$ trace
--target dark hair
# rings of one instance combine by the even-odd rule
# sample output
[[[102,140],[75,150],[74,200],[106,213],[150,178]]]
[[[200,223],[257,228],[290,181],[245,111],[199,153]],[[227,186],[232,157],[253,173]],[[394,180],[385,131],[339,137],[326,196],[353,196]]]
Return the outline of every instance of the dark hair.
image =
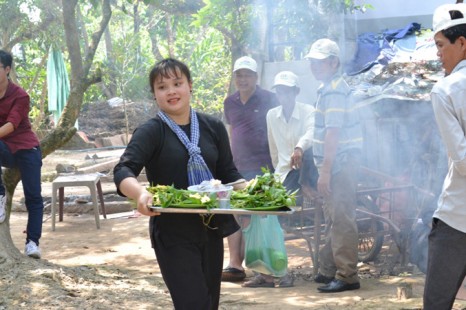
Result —
[[[442,34],[453,44],[456,40],[457,39],[462,36],[466,38],[466,24],[459,24],[444,30],[442,30]],[[461,11],[455,10],[449,11],[451,19],[452,20],[465,18]]]
[[[444,36],[453,44],[458,38],[462,36],[466,38],[466,24],[460,24],[441,31]]]
[[[2,65],[6,67],[10,67],[11,69],[13,59],[12,54],[4,50],[0,50],[0,61]]]
[[[180,73],[186,75],[188,82],[192,82],[191,78],[191,74],[189,68],[182,62],[178,60],[171,58],[166,58],[156,63],[150,72],[149,77],[150,88],[152,93],[154,93],[154,83],[156,78],[160,77],[169,78],[174,75],[178,78]]]

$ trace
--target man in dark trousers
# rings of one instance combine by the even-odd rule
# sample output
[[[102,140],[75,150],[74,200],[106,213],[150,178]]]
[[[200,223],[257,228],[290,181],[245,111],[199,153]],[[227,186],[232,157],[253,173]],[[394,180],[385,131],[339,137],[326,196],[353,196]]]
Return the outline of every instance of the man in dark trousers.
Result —
[[[246,180],[250,180],[262,174],[261,167],[268,168],[272,171],[273,167],[270,156],[267,135],[266,115],[269,110],[279,105],[274,93],[263,89],[257,85],[258,80],[257,63],[252,57],[244,56],[235,61],[233,72],[233,76],[237,91],[224,100],[224,111],[226,123],[229,130],[233,159],[238,170]],[[245,241],[241,229],[228,237],[228,243],[230,255],[230,260],[222,275],[222,281],[241,281],[246,277],[243,266]],[[249,223],[249,216],[237,217],[238,222],[244,229]]]
[[[429,238],[427,270],[424,294],[424,310],[443,310],[452,309],[457,293],[466,275],[466,120],[465,116],[466,102],[466,4],[447,4],[439,7],[434,11],[433,19],[434,39],[438,50],[437,54],[445,70],[445,77],[436,83],[431,92],[432,106],[441,137],[446,147],[449,160],[449,167],[438,202],[437,208],[433,215],[432,228]]]
[[[13,59],[11,54],[3,50],[0,50],[0,167],[17,168],[19,169],[25,196],[25,202],[28,213],[28,219],[26,233],[25,255],[35,258],[41,258],[41,253],[39,247],[39,241],[42,232],[43,210],[43,200],[41,194],[41,175],[42,157],[38,139],[32,130],[29,118],[30,102],[29,95],[20,87],[10,81],[9,74],[12,69],[12,65]],[[4,221],[6,216],[6,196],[5,189],[1,177],[1,168],[0,170],[0,223]]]

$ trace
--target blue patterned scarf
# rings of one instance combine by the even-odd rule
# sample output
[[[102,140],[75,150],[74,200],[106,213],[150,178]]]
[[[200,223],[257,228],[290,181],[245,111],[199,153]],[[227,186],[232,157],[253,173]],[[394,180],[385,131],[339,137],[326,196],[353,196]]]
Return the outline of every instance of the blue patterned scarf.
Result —
[[[200,134],[198,119],[195,112],[191,107],[190,111],[191,125],[190,123],[191,139],[189,139],[184,131],[168,116],[163,111],[159,111],[158,115],[164,123],[165,122],[176,135],[186,148],[189,154],[189,158],[187,166],[188,176],[188,185],[197,185],[204,181],[214,179],[202,156],[200,148],[198,146]]]

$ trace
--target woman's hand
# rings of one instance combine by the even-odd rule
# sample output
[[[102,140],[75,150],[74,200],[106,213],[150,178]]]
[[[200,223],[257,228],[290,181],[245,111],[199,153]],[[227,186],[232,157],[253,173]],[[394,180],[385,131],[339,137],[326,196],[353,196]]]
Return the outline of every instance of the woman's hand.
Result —
[[[244,179],[240,179],[226,184],[225,185],[229,186],[233,186],[233,190],[237,191],[240,190],[244,189],[247,185],[247,181]]]
[[[120,182],[119,188],[121,192],[129,198],[136,202],[137,206],[137,211],[141,214],[148,216],[153,216],[160,215],[160,213],[152,211],[149,207],[152,206],[153,200],[153,195],[147,191],[144,187],[141,186],[135,177],[127,177]]]
[[[139,213],[148,216],[155,216],[160,215],[160,212],[155,212],[151,209],[149,208],[152,206],[153,202],[153,195],[147,191],[145,190],[143,191],[142,191],[137,200],[137,209]]]

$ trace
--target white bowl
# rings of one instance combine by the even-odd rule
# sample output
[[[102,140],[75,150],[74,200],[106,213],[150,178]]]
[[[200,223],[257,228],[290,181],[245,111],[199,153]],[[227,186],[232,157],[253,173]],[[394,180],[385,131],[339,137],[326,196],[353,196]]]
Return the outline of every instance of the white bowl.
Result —
[[[223,184],[212,186],[207,186],[204,184],[189,186],[187,190],[191,191],[204,194],[208,194],[211,199],[215,199],[217,202],[217,206],[222,209],[230,209],[230,199],[231,193],[233,189],[233,186],[221,185]]]

